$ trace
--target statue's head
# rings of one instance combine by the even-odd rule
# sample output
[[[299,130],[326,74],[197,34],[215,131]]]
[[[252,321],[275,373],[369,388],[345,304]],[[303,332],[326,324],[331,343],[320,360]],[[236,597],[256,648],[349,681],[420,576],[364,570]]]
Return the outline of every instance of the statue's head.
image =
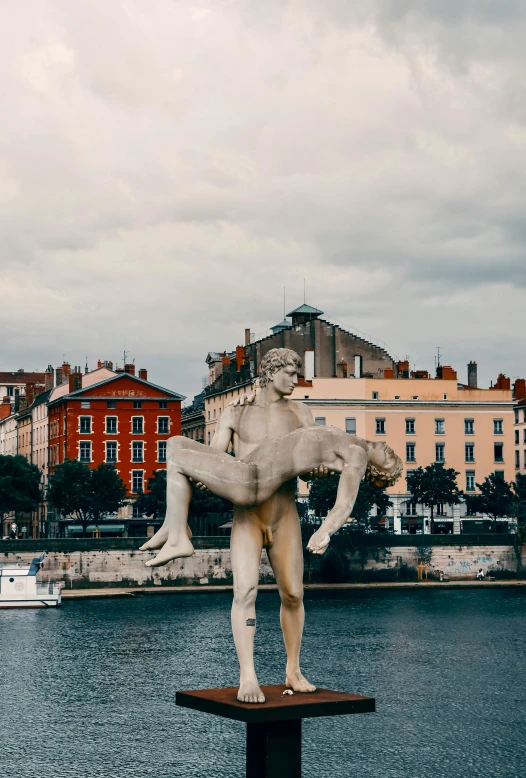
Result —
[[[402,473],[403,469],[403,464],[401,459],[388,445],[383,442],[369,442],[367,451],[368,455],[368,463],[365,478],[374,485],[381,488],[385,488],[392,485],[398,480]]]
[[[301,369],[302,363],[301,359],[297,353],[290,349],[282,348],[275,348],[267,352],[260,365],[260,386],[265,387],[272,382],[277,390],[284,395],[291,395],[297,382],[298,371]]]

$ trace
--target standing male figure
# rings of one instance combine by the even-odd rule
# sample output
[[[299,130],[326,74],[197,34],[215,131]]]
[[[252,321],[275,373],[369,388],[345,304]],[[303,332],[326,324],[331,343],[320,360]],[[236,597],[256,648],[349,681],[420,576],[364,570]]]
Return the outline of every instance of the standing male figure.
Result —
[[[312,692],[316,689],[301,673],[299,661],[304,621],[303,590],[303,573],[304,565],[300,524],[296,506],[296,484],[294,479],[283,484],[274,495],[263,504],[251,508],[234,506],[233,525],[231,540],[231,558],[234,582],[234,599],[232,609],[232,628],[240,666],[240,684],[238,699],[243,702],[262,703],[265,699],[257,680],[253,658],[256,618],[255,605],[258,587],[262,548],[266,548],[269,560],[275,576],[281,601],[280,617],[287,656],[286,685],[297,692]],[[298,428],[314,426],[315,422],[308,407],[301,403],[288,401],[297,382],[301,361],[296,353],[288,349],[271,349],[263,359],[260,368],[260,391],[252,402],[227,406],[220,417],[211,446],[226,452],[232,443],[237,458],[244,459],[266,438],[278,438]]]

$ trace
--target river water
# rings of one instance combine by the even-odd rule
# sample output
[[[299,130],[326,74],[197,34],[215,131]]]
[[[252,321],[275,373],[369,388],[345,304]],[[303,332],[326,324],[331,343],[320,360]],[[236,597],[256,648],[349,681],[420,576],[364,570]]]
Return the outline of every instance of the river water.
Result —
[[[235,685],[236,663],[229,623],[230,597],[221,593],[65,602],[60,609],[41,611],[0,611],[0,775],[4,778],[231,778],[244,776],[244,725],[174,706],[175,690]],[[307,616],[302,663],[305,674],[321,686],[376,696],[378,713],[304,721],[303,775],[314,778],[521,778],[526,776],[526,593],[512,589],[493,590],[357,591],[310,597],[306,603]],[[261,683],[282,683],[284,663],[276,594],[263,594],[258,600],[257,664]]]

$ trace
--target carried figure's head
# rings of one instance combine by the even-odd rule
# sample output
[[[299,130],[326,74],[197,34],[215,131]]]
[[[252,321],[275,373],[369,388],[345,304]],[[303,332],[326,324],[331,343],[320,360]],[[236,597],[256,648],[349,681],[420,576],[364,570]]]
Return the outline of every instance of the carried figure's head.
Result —
[[[291,395],[298,380],[298,371],[301,369],[302,363],[301,359],[297,353],[290,349],[284,348],[275,348],[267,352],[260,365],[260,387],[264,388],[272,383],[277,391],[281,394],[286,395]]]
[[[402,473],[403,469],[403,464],[401,459],[385,442],[368,442],[367,452],[368,456],[368,464],[364,478],[368,480],[374,485],[380,488],[385,488],[392,485],[398,480]]]

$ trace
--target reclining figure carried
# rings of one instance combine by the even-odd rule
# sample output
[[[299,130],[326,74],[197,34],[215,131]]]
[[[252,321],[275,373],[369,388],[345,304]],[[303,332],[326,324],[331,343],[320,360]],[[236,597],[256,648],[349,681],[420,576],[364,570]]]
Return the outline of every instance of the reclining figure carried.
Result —
[[[221,415],[211,447],[184,437],[170,437],[167,447],[167,511],[163,526],[140,550],[160,549],[156,557],[145,563],[149,566],[163,565],[173,559],[192,555],[194,550],[187,521],[194,483],[234,503],[234,513],[231,548],[234,589],[232,624],[241,670],[239,700],[246,702],[265,702],[258,684],[253,663],[253,645],[255,628],[255,605],[262,548],[266,547],[281,598],[281,620],[287,654],[286,684],[295,691],[307,692],[316,690],[302,675],[298,664],[304,618],[303,603],[303,560],[300,526],[295,504],[295,477],[300,476],[305,480],[332,472],[341,474],[335,504],[307,545],[311,553],[324,554],[331,537],[351,516],[361,480],[365,477],[380,486],[391,485],[402,472],[402,460],[384,443],[370,442],[336,428],[316,425],[306,404],[286,399],[294,390],[301,364],[300,356],[288,349],[273,349],[267,353],[260,366],[260,392],[227,407]],[[226,453],[230,443],[234,446],[235,458]]]

